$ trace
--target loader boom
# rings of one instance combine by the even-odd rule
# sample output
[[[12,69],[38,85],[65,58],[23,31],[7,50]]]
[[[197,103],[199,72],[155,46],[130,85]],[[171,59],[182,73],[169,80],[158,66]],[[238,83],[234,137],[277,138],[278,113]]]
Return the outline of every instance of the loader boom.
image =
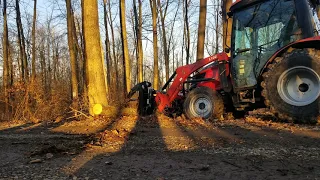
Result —
[[[160,92],[159,90],[156,94],[156,98],[155,99],[158,106],[158,109],[161,113],[166,107],[171,107],[171,103],[177,98],[179,93],[183,90],[184,83],[190,75],[198,70],[203,67],[215,61],[228,61],[229,59],[228,55],[225,53],[220,53],[203,59],[192,64],[187,65],[177,68],[175,73],[176,75],[171,85],[166,93]],[[165,85],[163,89],[165,89]],[[168,83],[165,84],[168,85]]]

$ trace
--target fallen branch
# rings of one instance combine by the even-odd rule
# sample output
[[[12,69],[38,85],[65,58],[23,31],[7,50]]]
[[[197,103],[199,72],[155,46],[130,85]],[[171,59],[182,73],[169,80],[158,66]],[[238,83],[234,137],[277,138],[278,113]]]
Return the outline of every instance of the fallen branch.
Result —
[[[82,112],[71,107],[70,108],[71,110],[84,116],[87,118],[89,118],[91,117]],[[79,117],[77,115],[69,118],[66,119],[69,119],[75,117]]]

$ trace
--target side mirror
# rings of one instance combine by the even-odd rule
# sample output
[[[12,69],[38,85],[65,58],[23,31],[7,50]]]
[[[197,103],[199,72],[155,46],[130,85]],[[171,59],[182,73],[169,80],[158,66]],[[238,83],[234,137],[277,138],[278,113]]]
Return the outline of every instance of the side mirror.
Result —
[[[227,53],[230,53],[230,49],[231,48],[227,47],[223,50]]]

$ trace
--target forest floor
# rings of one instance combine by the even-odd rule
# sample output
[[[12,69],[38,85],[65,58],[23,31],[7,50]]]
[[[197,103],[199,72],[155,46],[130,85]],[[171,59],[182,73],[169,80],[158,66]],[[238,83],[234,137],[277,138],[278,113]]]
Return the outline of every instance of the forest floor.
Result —
[[[174,119],[160,115],[140,118],[136,116],[122,116],[116,119],[101,118],[76,121],[58,119],[54,122],[46,122],[35,124],[25,124],[21,122],[0,122],[0,179],[156,179],[160,180],[167,179],[315,179],[320,179],[320,125],[302,125],[274,122],[267,120],[263,120],[253,115],[245,118],[212,122],[208,122],[200,119],[190,121],[180,117]]]

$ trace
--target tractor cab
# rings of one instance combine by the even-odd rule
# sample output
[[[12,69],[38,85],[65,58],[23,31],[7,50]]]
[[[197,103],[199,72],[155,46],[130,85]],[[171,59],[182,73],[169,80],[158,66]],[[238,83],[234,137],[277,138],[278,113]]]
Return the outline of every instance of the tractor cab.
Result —
[[[233,18],[231,38],[231,67],[232,79],[235,91],[239,91],[256,87],[261,73],[266,64],[273,55],[287,45],[296,41],[314,36],[314,28],[310,8],[307,0],[241,0],[243,1],[238,1],[231,6],[229,16]]]

